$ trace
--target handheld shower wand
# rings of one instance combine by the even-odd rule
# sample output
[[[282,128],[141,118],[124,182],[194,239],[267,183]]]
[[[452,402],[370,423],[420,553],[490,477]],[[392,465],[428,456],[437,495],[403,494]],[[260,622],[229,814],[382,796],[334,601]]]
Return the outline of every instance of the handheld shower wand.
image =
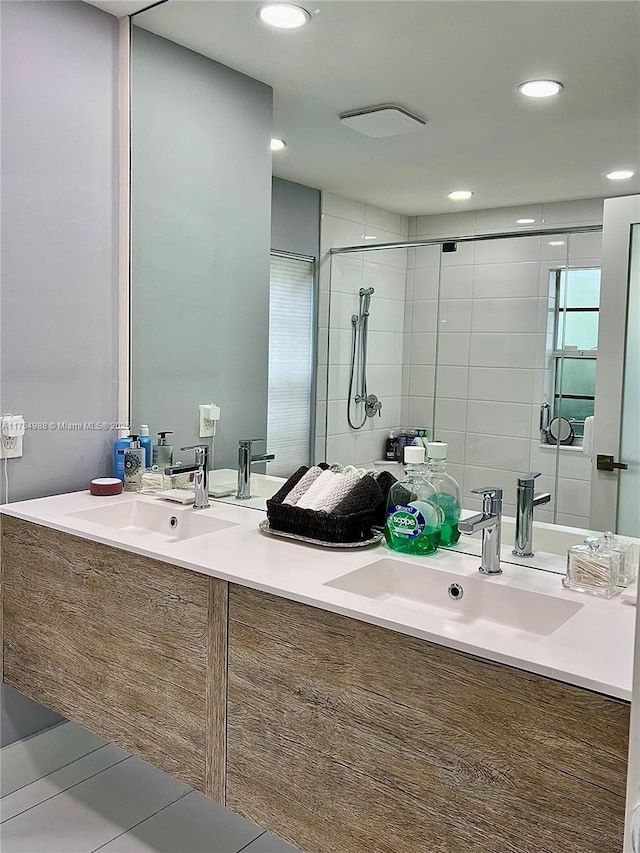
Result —
[[[363,427],[368,417],[380,412],[382,405],[374,395],[369,396],[367,392],[368,323],[371,298],[374,292],[374,288],[359,288],[359,308],[358,313],[351,316],[352,336],[350,375],[347,405],[347,418],[349,426],[353,429],[357,430]],[[354,423],[351,418],[351,409],[352,397],[355,404],[364,403],[365,407],[362,422]],[[357,385],[355,397],[353,397],[354,383],[357,371]]]

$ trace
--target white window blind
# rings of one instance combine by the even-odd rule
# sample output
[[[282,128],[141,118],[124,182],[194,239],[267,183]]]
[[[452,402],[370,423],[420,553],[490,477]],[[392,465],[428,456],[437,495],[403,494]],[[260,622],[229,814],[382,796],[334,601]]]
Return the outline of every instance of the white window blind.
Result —
[[[310,451],[313,369],[313,265],[310,259],[272,254],[270,276],[269,350],[267,445],[269,452],[275,454],[276,459],[268,464],[268,473],[278,476],[289,476],[301,465],[309,463]]]

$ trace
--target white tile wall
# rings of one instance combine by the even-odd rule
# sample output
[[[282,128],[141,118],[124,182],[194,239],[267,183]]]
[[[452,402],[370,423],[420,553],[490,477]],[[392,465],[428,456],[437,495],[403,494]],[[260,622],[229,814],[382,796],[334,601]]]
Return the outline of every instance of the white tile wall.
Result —
[[[596,199],[408,218],[327,193],[323,195],[322,249],[371,242],[448,237],[556,226],[558,237],[535,236],[458,244],[457,252],[441,254],[438,246],[333,257],[329,354],[319,340],[320,359],[329,362],[327,458],[364,463],[381,456],[387,427],[403,423],[433,427],[433,388],[436,379],[436,435],[449,443],[450,468],[465,490],[467,506],[479,507],[469,490],[490,480],[505,489],[505,512],[514,512],[515,474],[532,469],[543,471],[539,489],[555,489],[555,450],[539,446],[538,416],[545,389],[545,358],[551,342],[547,334],[549,269],[567,262],[574,266],[600,262],[601,234],[566,235],[563,228],[602,222],[602,199]],[[369,390],[383,399],[383,415],[358,432],[348,429],[345,413],[350,351],[350,314],[357,310],[357,291],[362,285],[375,287],[370,320]],[[537,511],[537,518],[552,520],[554,510],[577,526],[588,525],[590,461],[575,451],[560,450],[558,508],[552,504]],[[329,291],[329,256],[323,255],[320,276],[321,290]],[[325,423],[324,393],[319,390],[318,425]],[[319,325],[327,321],[327,300],[321,296]],[[516,218],[533,217],[536,225],[517,226]],[[317,445],[325,447],[319,430]]]
[[[537,331],[538,325],[538,317],[539,299],[535,298],[474,299],[473,304],[472,331],[481,333],[485,332],[498,333],[518,333],[525,334]]]
[[[473,296],[474,280],[474,266],[470,264],[465,264],[454,266],[449,265],[442,268],[441,285],[443,294],[446,294],[447,299],[469,299]]]
[[[539,409],[549,378],[543,367],[553,341],[548,335],[549,305],[549,269],[568,263],[573,267],[599,262],[602,241],[599,233],[567,235],[562,228],[602,222],[602,199],[567,202],[412,218],[408,224],[411,238],[424,239],[531,229],[535,227],[558,227],[558,235],[500,239],[479,243],[459,243],[456,253],[441,254],[438,359],[435,414],[437,437],[450,442],[450,458],[458,468],[468,507],[480,507],[480,501],[470,495],[470,489],[489,481],[505,489],[505,512],[514,511],[516,474],[532,469],[543,472],[537,488],[555,493],[556,449],[539,445]],[[557,512],[576,526],[588,525],[591,462],[579,452],[561,449],[558,468]],[[424,298],[434,298],[438,290],[438,247],[420,247],[409,256],[408,280],[413,284],[413,322],[424,328]],[[418,382],[412,369],[405,412],[409,415],[428,414],[424,404],[414,398]],[[553,520],[555,501],[536,512],[538,519]],[[535,218],[535,225],[517,225],[516,218]],[[423,359],[425,351],[413,346],[410,355],[418,352]],[[428,297],[419,294],[418,281]]]
[[[460,365],[464,366],[469,364],[469,359],[471,336],[469,333],[454,333],[441,330],[438,343],[438,363],[441,365]]]
[[[537,297],[539,293],[539,280],[540,266],[537,258],[535,261],[514,263],[485,263],[472,268],[473,295],[474,299],[491,298]],[[448,288],[444,287],[445,293]]]
[[[404,372],[405,326],[410,317],[406,317],[407,269],[407,249],[401,249],[375,253],[330,256],[328,252],[333,247],[404,241],[408,235],[408,217],[323,192],[321,248],[321,287],[330,295],[330,312],[320,312],[320,325],[324,319],[329,325],[328,355],[319,345],[320,356],[330,363],[326,380],[327,392],[318,389],[316,459],[367,464],[382,458],[388,429],[401,425],[404,377],[409,384],[409,371]],[[352,341],[351,315],[358,310],[358,292],[361,287],[373,287],[375,292],[371,302],[369,322],[368,391],[378,396],[384,404],[379,418],[369,419],[361,430],[352,430],[348,424],[346,413]],[[425,291],[437,306],[437,268],[435,274],[419,276],[418,288]],[[429,353],[429,364],[433,365],[435,346],[435,311],[431,331],[421,342],[423,353]],[[352,417],[355,422],[362,420],[362,406],[352,406]],[[326,452],[325,447],[325,418],[326,422]]]
[[[545,337],[534,334],[517,334],[510,332],[495,333],[495,331],[487,332],[474,331],[470,338],[470,363],[478,367],[530,368],[535,362],[538,341],[541,336],[544,345]],[[542,355],[543,359],[545,350],[543,346]]]

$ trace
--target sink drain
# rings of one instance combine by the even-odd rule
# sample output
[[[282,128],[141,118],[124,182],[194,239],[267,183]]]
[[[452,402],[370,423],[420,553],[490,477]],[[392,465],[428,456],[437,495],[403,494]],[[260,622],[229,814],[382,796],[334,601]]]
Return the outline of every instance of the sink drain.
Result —
[[[172,516],[171,518],[170,516],[169,524],[170,528],[175,529],[178,525],[178,519],[176,516]]]
[[[448,588],[448,594],[451,599],[456,600],[461,600],[464,594],[464,591],[462,586],[456,583],[452,583]]]

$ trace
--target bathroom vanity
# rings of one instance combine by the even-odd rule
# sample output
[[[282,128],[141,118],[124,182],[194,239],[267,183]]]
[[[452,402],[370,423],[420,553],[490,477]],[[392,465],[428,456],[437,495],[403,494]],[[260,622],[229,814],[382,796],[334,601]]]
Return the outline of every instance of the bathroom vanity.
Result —
[[[201,512],[131,495],[107,500],[76,492],[2,507],[3,678],[7,684],[113,742],[310,853],[615,853],[622,850],[635,609],[618,600],[602,601],[562,590],[558,576],[509,565],[501,578],[480,578],[474,556],[444,552],[422,559],[393,554],[384,547],[336,552],[273,539],[257,531],[260,512],[221,503]],[[462,597],[450,596],[453,583],[462,588]]]

